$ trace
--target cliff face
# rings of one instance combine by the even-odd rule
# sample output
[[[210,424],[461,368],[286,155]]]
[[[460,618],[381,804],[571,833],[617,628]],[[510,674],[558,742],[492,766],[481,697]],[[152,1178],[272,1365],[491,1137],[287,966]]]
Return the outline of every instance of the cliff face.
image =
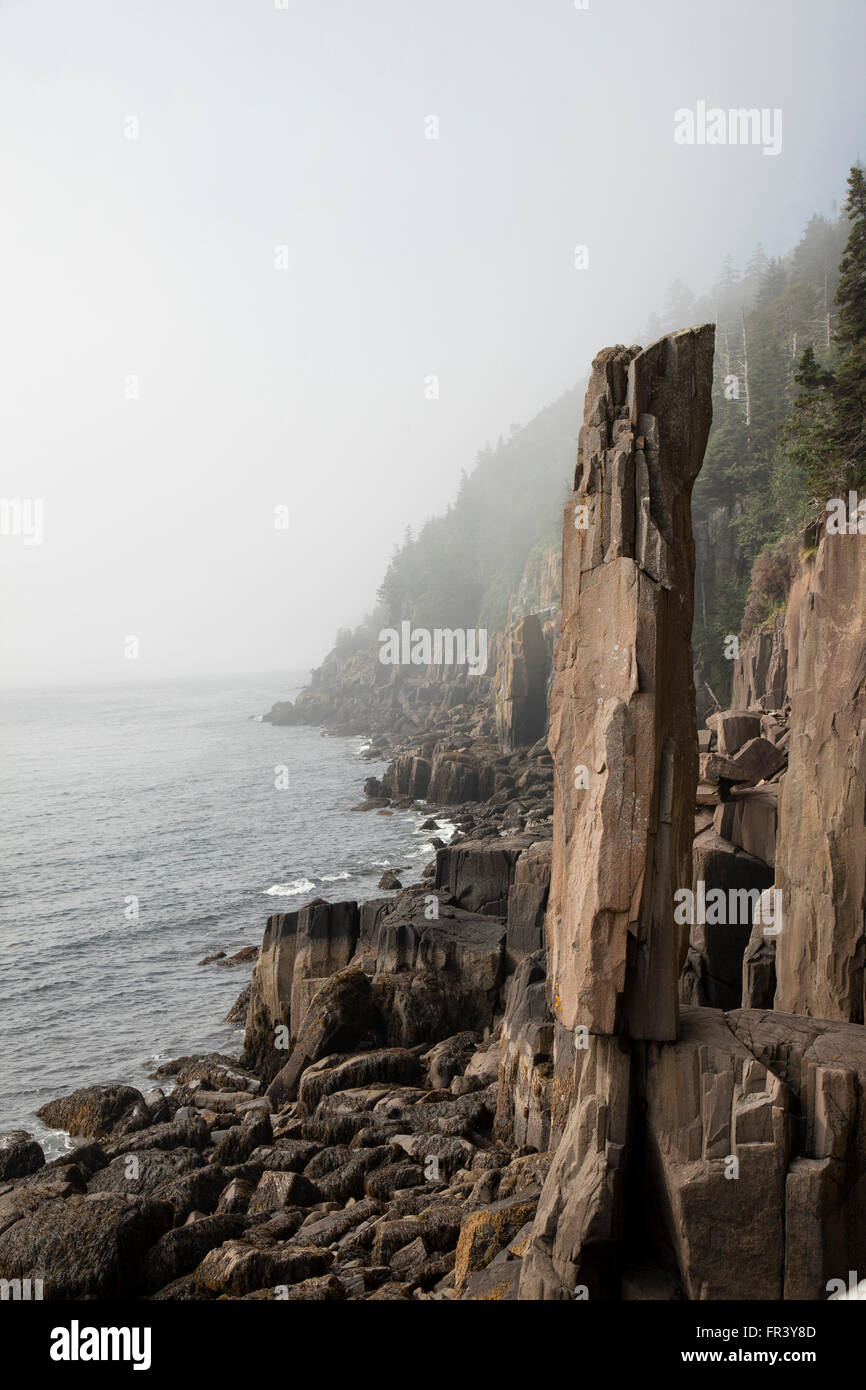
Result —
[[[697,762],[691,651],[693,548],[690,517],[690,493],[701,464],[711,419],[713,326],[708,325],[669,336],[645,350],[610,348],[594,359],[580,435],[574,493],[566,509],[563,536],[562,631],[556,652],[551,704],[550,746],[556,769],[553,870],[547,921],[549,999],[556,1018],[568,1029],[583,1025],[592,1033],[663,1039],[677,1036],[677,988],[687,941],[671,915],[674,888],[691,882],[691,846]]]
[[[488,648],[486,670],[470,674],[467,665],[447,662],[422,666],[410,664],[386,664],[381,661],[379,641],[345,654],[333,650],[294,703],[278,702],[264,719],[277,724],[321,724],[338,734],[367,734],[387,740],[409,737],[431,731],[446,734],[457,710],[461,719],[469,710],[477,714],[489,713],[498,648],[495,638]]]
[[[736,709],[759,707],[766,709],[779,709],[785,704],[788,687],[788,652],[786,614],[782,611],[760,629],[751,635],[735,662],[732,687],[731,706]]]
[[[558,544],[545,547],[529,557],[522,577],[509,605],[508,626],[512,625],[530,613],[558,611],[561,597],[561,548]]]
[[[783,896],[783,927],[778,939],[776,1008],[828,1019],[864,1022],[864,965],[866,961],[866,591],[866,547],[860,535],[825,535],[792,588],[787,608],[788,690],[791,703],[789,765],[780,793],[777,880]]]
[[[523,572],[508,600],[506,624],[500,629],[480,627],[471,630],[476,662],[480,646],[487,652],[484,670],[472,670],[468,662],[444,661],[423,666],[406,661],[403,652],[397,664],[383,663],[378,624],[369,619],[365,628],[337,642],[294,703],[279,700],[263,718],[277,725],[322,724],[335,734],[370,734],[389,755],[403,742],[421,736],[441,740],[496,737],[501,754],[529,747],[546,735],[549,710],[548,690],[558,626],[561,580],[560,549],[539,544],[530,553]]]
[[[616,583],[623,556],[615,519],[631,513],[605,477],[617,471],[618,418],[625,370],[638,371],[640,359],[616,350],[597,359],[587,403],[587,425],[610,430],[604,453],[584,426],[575,500],[590,496],[590,531],[578,542],[564,530],[563,637],[557,652],[550,733],[557,774],[551,903],[547,918],[549,996],[559,1019],[551,1049],[551,1104],[562,1120],[551,1132],[552,1161],[521,1267],[519,1298],[819,1299],[866,1259],[862,1191],[866,1176],[863,1101],[866,1067],[863,986],[866,767],[863,744],[866,691],[866,551],[855,536],[826,536],[794,585],[784,618],[777,617],[746,644],[734,674],[735,708],[712,715],[701,735],[701,775],[693,852],[689,853],[693,797],[688,749],[675,741],[678,722],[695,739],[683,690],[690,659],[687,642],[671,639],[672,620],[652,623],[650,716],[641,721],[641,605],[629,601],[635,577]],[[784,915],[767,936],[757,911],[753,924],[726,916],[694,926],[683,993],[700,1006],[677,1010],[671,999],[671,967],[682,944],[671,921],[672,861],[680,883],[750,890],[781,888]],[[675,612],[691,610],[688,529],[675,530],[683,545],[669,597]],[[575,799],[569,774],[580,761],[591,769],[587,792]],[[665,749],[687,770],[664,795]],[[688,372],[675,375],[683,406],[696,395]],[[640,970],[641,939],[666,970]],[[761,1008],[737,1008],[741,966],[744,998],[761,993]],[[630,638],[638,672],[616,658]],[[772,1008],[773,944],[777,938],[779,983]],[[631,807],[645,807],[635,833]],[[641,938],[648,903],[651,931]]]
[[[459,831],[412,886],[363,903],[317,901],[269,920],[249,991],[243,1063],[216,1054],[176,1059],[154,1073],[177,1089],[94,1086],[47,1104],[41,1118],[90,1140],[50,1166],[24,1132],[0,1137],[0,1277],[14,1279],[45,1269],[48,1297],[228,1298],[489,1300],[818,1300],[866,1264],[866,1036],[863,1011],[866,629],[866,549],[860,536],[828,536],[804,563],[786,610],[746,643],[733,678],[738,703],[695,729],[691,674],[692,558],[688,499],[708,429],[711,326],[676,333],[645,350],[609,348],[595,360],[563,540],[564,597],[551,700],[550,749],[522,746],[542,721],[552,620],[520,617],[496,644],[497,678],[475,703],[442,668],[394,674],[363,651],[332,657],[300,706],[407,735],[386,776],[365,787],[370,806],[472,801],[451,814]],[[678,978],[689,927],[674,920],[675,890],[775,891],[784,897],[780,931],[766,934],[762,917],[695,919],[683,977]],[[148,1155],[137,1180],[126,1169],[130,1154]]]
[[[731,522],[738,513],[723,505],[716,505],[703,516],[693,518],[696,563],[695,576],[695,611],[705,642],[708,626],[716,616],[721,596],[729,594],[732,577],[742,573],[743,559]],[[719,699],[725,699],[728,689],[714,689],[722,684],[710,670],[713,663],[707,659],[708,654],[695,647],[695,680],[698,724],[714,709],[713,693]]]

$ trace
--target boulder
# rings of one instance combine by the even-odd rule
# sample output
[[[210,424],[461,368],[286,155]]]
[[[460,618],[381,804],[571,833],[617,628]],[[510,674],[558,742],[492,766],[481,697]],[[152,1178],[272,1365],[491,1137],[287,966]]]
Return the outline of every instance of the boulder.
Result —
[[[541,1190],[534,1186],[526,1188],[469,1215],[461,1224],[454,1271],[454,1287],[459,1296],[471,1274],[486,1267],[508,1243],[535,1215]]]
[[[230,956],[223,955],[223,958],[218,961],[220,968],[231,968],[243,964],[247,964],[257,959],[258,953],[258,948],[251,945],[241,949]]]
[[[382,1021],[374,1005],[370,979],[361,970],[349,969],[333,975],[325,981],[307,1009],[302,1029],[285,1064],[271,1082],[266,1094],[275,1106],[296,1098],[300,1079],[307,1066],[334,1052],[354,1046],[381,1031]]]
[[[231,1240],[208,1252],[193,1273],[195,1284],[203,1294],[241,1296],[256,1290],[294,1284],[326,1272],[335,1260],[331,1252],[319,1248],[285,1244],[267,1248],[260,1248],[243,1240]]]
[[[15,1130],[0,1134],[0,1181],[5,1181],[30,1175],[44,1166],[45,1158],[41,1146],[34,1140],[29,1132],[22,1130]]]
[[[246,1162],[258,1147],[269,1143],[272,1139],[272,1127],[269,1114],[264,1109],[256,1108],[245,1114],[241,1123],[232,1125],[222,1133],[215,1145],[213,1152],[213,1162],[229,1166]]]
[[[249,984],[242,989],[235,1002],[225,1017],[224,1022],[232,1024],[245,1024],[249,1013],[249,1006],[253,987]]]
[[[142,1126],[147,1122],[148,1116],[142,1095],[135,1087],[119,1084],[104,1084],[80,1088],[68,1095],[45,1103],[36,1113],[47,1127],[64,1130],[71,1134],[97,1138],[107,1136],[136,1106],[143,1109]]]
[[[477,1035],[473,1032],[462,1031],[438,1043],[419,1059],[426,1065],[429,1083],[433,1089],[448,1089],[454,1078],[462,1075],[473,1056],[478,1045]]]
[[[310,1214],[296,1235],[292,1238],[295,1243],[313,1245],[326,1248],[334,1244],[356,1227],[381,1214],[381,1209],[378,1203],[367,1197],[341,1210],[325,1213]]]
[[[198,1150],[179,1148],[168,1151],[157,1149],[139,1151],[132,1155],[122,1155],[113,1159],[88,1181],[88,1191],[92,1193],[111,1192],[139,1196],[153,1196],[163,1184],[193,1169],[204,1167],[204,1159]]]
[[[746,769],[739,766],[733,759],[716,752],[701,755],[699,766],[700,779],[701,783],[722,784],[726,791],[725,784],[740,783],[746,783],[750,781],[750,774]]]
[[[370,1050],[342,1060],[327,1058],[309,1067],[304,1074],[299,1085],[298,1099],[300,1112],[312,1113],[323,1097],[355,1088],[366,1087],[379,1083],[416,1085],[422,1080],[423,1070],[420,1060],[414,1053],[402,1048]]]
[[[196,1113],[179,1110],[173,1120],[151,1125],[140,1131],[131,1133],[105,1144],[105,1153],[110,1159],[122,1154],[131,1154],[153,1149],[171,1150],[179,1147],[202,1150],[210,1145],[210,1131],[204,1119]]]
[[[168,1203],[110,1193],[71,1195],[66,1200],[50,1199],[9,1227],[0,1237],[0,1279],[42,1278],[44,1298],[54,1301],[68,1299],[115,1299],[135,1296],[139,1290],[139,1265],[144,1254],[174,1222],[174,1212]]]
[[[260,1091],[260,1082],[253,1072],[241,1066],[236,1058],[221,1053],[204,1053],[182,1057],[161,1064],[152,1074],[155,1079],[173,1078],[179,1087],[194,1081],[201,1081],[209,1090],[245,1090],[252,1093]]]
[[[242,1214],[220,1214],[200,1217],[181,1226],[165,1232],[145,1254],[141,1267],[141,1287],[144,1294],[152,1294],[194,1269],[209,1251],[242,1234],[248,1223]]]
[[[293,1207],[311,1207],[322,1200],[322,1194],[316,1185],[303,1174],[292,1172],[266,1171],[262,1176],[251,1199],[248,1210],[251,1214],[259,1212],[277,1211]]]
[[[723,757],[733,759],[735,755],[747,742],[761,734],[761,726],[762,710],[729,709],[717,712],[707,718],[705,725],[716,732],[718,751]]]
[[[510,1256],[506,1250],[502,1252],[487,1265],[470,1275],[466,1281],[461,1296],[461,1301],[517,1301],[521,1267],[521,1261]]]
[[[229,1181],[227,1174],[217,1163],[212,1161],[201,1167],[192,1168],[161,1183],[153,1192],[154,1198],[168,1203],[172,1208],[176,1224],[182,1224],[192,1213],[209,1214],[215,1210]]]
[[[756,736],[745,743],[733,757],[733,763],[747,773],[750,779],[755,783],[771,778],[787,764],[787,754],[776,744],[761,736]]]

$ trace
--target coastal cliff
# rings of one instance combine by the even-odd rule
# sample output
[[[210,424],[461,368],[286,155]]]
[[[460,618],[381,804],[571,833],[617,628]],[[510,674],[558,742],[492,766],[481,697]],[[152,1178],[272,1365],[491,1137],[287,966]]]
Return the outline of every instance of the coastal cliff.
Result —
[[[647,348],[608,347],[594,359],[562,533],[562,605],[540,604],[555,566],[540,560],[523,590],[539,607],[512,606],[484,674],[382,665],[373,647],[333,654],[295,706],[274,706],[273,722],[310,721],[365,734],[390,763],[384,777],[368,779],[359,809],[448,808],[457,833],[437,845],[419,883],[361,902],[313,902],[268,920],[247,996],[242,1054],[181,1057],[158,1068],[151,1091],[103,1083],[48,1102],[40,1116],[75,1137],[72,1150],[52,1163],[23,1131],[0,1142],[0,1278],[43,1280],[46,1298],[486,1301],[816,1299],[866,1260],[862,1196],[866,1173],[866,1030],[863,1026],[865,571],[861,538],[824,536],[801,560],[784,617],[749,637],[733,671],[733,703],[697,726],[691,643],[694,559],[689,503],[711,423],[712,324],[667,335]],[[744,894],[745,916],[679,915],[679,899],[704,903],[712,892]],[[782,916],[761,916],[778,889]]]

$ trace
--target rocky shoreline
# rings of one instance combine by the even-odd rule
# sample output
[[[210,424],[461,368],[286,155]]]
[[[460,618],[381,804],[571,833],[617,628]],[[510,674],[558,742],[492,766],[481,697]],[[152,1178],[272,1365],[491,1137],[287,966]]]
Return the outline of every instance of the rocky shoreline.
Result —
[[[294,705],[275,705],[269,720],[370,735],[370,755],[390,759],[385,775],[367,779],[358,814],[408,807],[446,810],[458,829],[415,883],[361,903],[316,901],[268,919],[250,985],[232,1012],[246,1021],[239,1059],[209,1053],[160,1066],[146,1095],[124,1085],[90,1086],[42,1107],[40,1118],[77,1138],[72,1152],[50,1163],[23,1132],[0,1139],[0,1278],[42,1280],[45,1298],[376,1301],[820,1299],[866,1262],[866,1031],[863,1012],[865,559],[857,537],[825,538],[804,561],[783,622],[754,634],[735,664],[732,705],[697,727],[690,641],[694,560],[689,503],[709,430],[713,329],[705,324],[641,349],[608,348],[594,360],[563,536],[562,613],[530,612],[495,639],[492,674],[463,680],[450,669],[385,669],[368,650],[329,660]],[[746,916],[677,915],[679,895],[747,903]]]
[[[247,1023],[241,1058],[206,1053],[165,1063],[154,1072],[151,1092],[115,1083],[86,1087],[40,1108],[42,1121],[73,1136],[73,1150],[46,1164],[40,1145],[21,1130],[0,1138],[0,1255],[4,1277],[41,1280],[42,1297],[194,1299],[283,1297],[293,1299],[501,1297],[511,1287],[549,1160],[536,1122],[527,1123],[525,1142],[514,1141],[514,1078],[499,1078],[499,1048],[509,984],[520,966],[528,988],[541,950],[550,861],[553,766],[545,746],[505,757],[483,740],[465,753],[434,760],[447,794],[494,787],[486,801],[415,801],[430,741],[388,744],[381,730],[371,756],[395,753],[382,784],[368,778],[361,810],[416,805],[446,813],[459,826],[453,845],[439,847],[418,885],[358,904],[313,901],[297,911],[269,917],[251,986],[244,988],[226,1021]],[[487,1252],[504,1240],[509,1268],[498,1284],[487,1272]],[[286,1051],[274,1044],[280,1026]],[[304,1020],[296,1038],[291,1019]]]

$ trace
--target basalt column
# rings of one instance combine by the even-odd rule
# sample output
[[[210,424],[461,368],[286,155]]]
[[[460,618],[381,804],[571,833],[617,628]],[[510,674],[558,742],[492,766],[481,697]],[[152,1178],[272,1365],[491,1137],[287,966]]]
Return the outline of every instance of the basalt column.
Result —
[[[788,690],[791,700],[789,762],[780,790],[776,881],[782,892],[782,923],[778,939],[776,1008],[824,1019],[864,1023],[864,974],[866,970],[866,615],[866,534],[824,534],[816,554],[805,557],[801,574],[791,590],[787,610]]]
[[[697,755],[691,645],[694,558],[689,498],[702,462],[710,424],[714,326],[709,324],[667,336],[642,351],[619,346],[602,351],[593,363],[579,439],[575,486],[564,520],[562,629],[556,652],[551,702],[550,747],[556,767],[553,866],[546,930],[549,955],[548,990],[554,1017],[569,1030],[583,1025],[592,1033],[661,1041],[677,1038],[678,982],[688,942],[688,926],[673,923],[673,891],[690,886]]]

